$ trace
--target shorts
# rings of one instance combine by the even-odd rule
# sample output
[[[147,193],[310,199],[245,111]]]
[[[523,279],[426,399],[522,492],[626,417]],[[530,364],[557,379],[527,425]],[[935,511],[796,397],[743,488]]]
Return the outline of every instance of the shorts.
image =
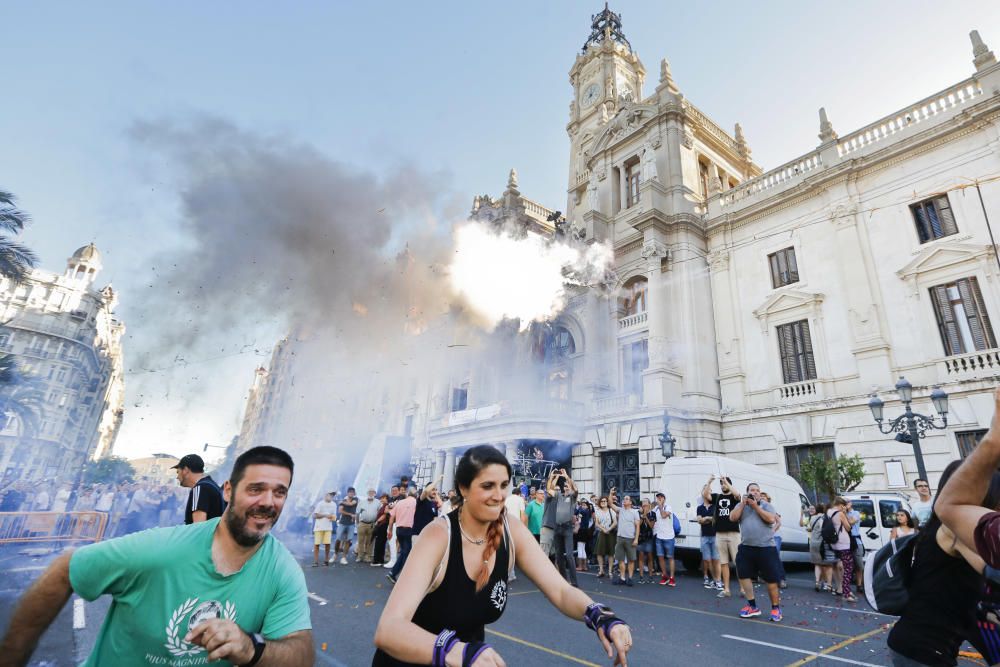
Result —
[[[717,542],[715,536],[701,536],[701,552],[703,560],[719,560],[719,552]]]
[[[716,541],[719,558],[721,564],[728,564],[736,560],[740,543],[740,532],[721,532],[716,534]]]
[[[628,538],[618,537],[615,549],[615,558],[620,561],[629,561],[634,562],[636,559],[636,546],[633,542],[633,538]]]
[[[864,570],[864,566],[865,550],[862,539],[860,537],[852,536],[852,551],[855,567],[855,572],[862,571]]]
[[[675,538],[668,539],[654,538],[655,544],[655,552],[658,557],[664,557],[672,559],[674,558],[675,548]]]
[[[314,530],[314,545],[328,545],[331,543],[332,531],[330,530]]]
[[[655,551],[655,546],[653,540],[649,539],[644,542],[640,542],[637,547],[637,553],[653,554]]]
[[[554,529],[542,526],[540,536],[540,544],[543,551],[548,557],[552,552],[552,547],[554,540]]]
[[[775,584],[781,580],[779,555],[777,551],[773,546],[761,547],[750,546],[741,544],[735,560],[740,579],[755,579],[759,577],[768,583]]]
[[[616,537],[614,534],[599,532],[594,551],[595,555],[600,556],[613,556],[614,554],[616,542]]]
[[[347,524],[338,524],[337,528],[336,537],[337,541],[346,542],[351,541],[352,537],[352,531],[353,525]]]

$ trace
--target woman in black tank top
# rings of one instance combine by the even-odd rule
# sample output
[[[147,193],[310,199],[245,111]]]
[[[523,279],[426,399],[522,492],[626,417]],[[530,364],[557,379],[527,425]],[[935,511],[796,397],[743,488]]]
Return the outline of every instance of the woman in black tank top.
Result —
[[[948,528],[942,525],[935,510],[926,525],[921,527],[908,584],[909,600],[900,618],[888,635],[887,643],[893,654],[893,664],[907,667],[917,665],[950,667],[957,664],[957,656],[962,643],[967,640],[979,648],[982,644],[976,613],[977,605],[985,590],[985,581],[982,575],[985,564],[974,551],[961,543]],[[994,473],[987,495],[982,504],[992,508],[1000,507],[1000,473]],[[939,494],[961,462],[953,461],[943,472],[939,486]]]
[[[562,579],[524,524],[518,520],[507,523],[503,509],[513,471],[504,456],[495,448],[486,445],[470,448],[456,466],[455,485],[460,494],[458,509],[428,525],[410,555],[381,616],[375,636],[376,651],[372,667],[394,667],[414,665],[437,665],[451,667],[492,667],[503,664],[497,652],[485,642],[485,626],[499,619],[507,603],[508,575],[515,562],[520,568],[564,614],[586,621],[597,633],[609,657],[615,652],[616,664],[623,664],[632,643],[630,629],[607,608],[593,603],[588,596]]]

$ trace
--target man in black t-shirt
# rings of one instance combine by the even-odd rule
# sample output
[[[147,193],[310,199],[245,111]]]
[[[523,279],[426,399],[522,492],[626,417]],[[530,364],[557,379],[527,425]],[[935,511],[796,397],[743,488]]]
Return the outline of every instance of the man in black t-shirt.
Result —
[[[713,589],[720,591],[724,590],[721,578],[718,547],[714,522],[715,509],[710,500],[703,498],[703,503],[697,507],[697,520],[701,527],[701,548],[703,572],[703,582],[704,588]]]
[[[185,524],[204,521],[221,516],[226,507],[221,488],[211,477],[204,473],[204,462],[198,454],[190,454],[183,457],[172,469],[176,469],[178,482],[183,487],[191,489],[185,508]]]
[[[710,488],[716,477],[711,475],[702,490],[702,497],[706,502],[714,507],[713,518],[723,586],[716,597],[732,597],[729,590],[730,572],[730,562],[735,569],[736,554],[740,543],[740,530],[739,523],[731,520],[730,514],[740,502],[741,496],[732,487],[731,479],[724,476],[720,478],[721,493],[713,493]]]

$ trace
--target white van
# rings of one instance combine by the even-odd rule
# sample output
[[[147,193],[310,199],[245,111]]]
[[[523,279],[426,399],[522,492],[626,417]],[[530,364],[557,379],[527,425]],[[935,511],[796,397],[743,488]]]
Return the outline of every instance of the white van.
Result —
[[[891,531],[896,525],[896,514],[901,508],[912,514],[908,497],[901,493],[881,492],[854,492],[843,494],[844,498],[851,501],[853,509],[861,513],[860,525],[863,544],[867,552],[876,551],[884,545],[889,543]]]
[[[742,495],[750,482],[758,483],[762,491],[768,494],[782,519],[781,535],[783,544],[781,553],[783,561],[809,562],[809,546],[808,535],[802,524],[811,504],[797,481],[787,474],[723,456],[670,457],[664,465],[660,489],[667,497],[667,501],[681,521],[682,535],[676,542],[676,556],[688,570],[696,570],[700,562],[700,526],[697,522],[697,508],[702,502],[701,490],[711,474],[716,476],[711,490],[716,493],[720,492],[718,477],[725,476],[731,478],[734,490]]]

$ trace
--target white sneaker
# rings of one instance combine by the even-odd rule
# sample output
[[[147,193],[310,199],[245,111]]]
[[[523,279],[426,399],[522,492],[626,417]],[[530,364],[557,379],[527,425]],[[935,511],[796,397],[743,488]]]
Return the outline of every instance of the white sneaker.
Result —
[[[395,560],[394,560],[387,563],[386,564],[382,566],[387,569],[391,569],[393,566],[394,568]]]
[[[342,556],[339,562],[344,565],[348,564],[347,558]]]

